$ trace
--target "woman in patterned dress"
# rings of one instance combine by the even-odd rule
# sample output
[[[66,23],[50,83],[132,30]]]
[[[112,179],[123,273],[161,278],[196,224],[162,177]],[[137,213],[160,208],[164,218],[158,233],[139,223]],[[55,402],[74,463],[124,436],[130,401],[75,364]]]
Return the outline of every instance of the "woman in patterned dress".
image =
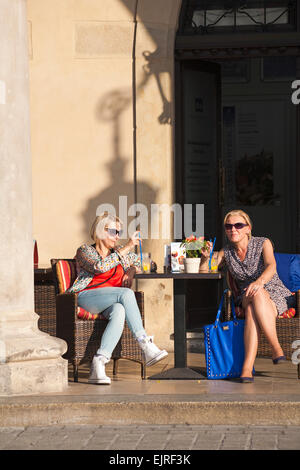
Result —
[[[83,245],[77,250],[76,259],[79,274],[69,292],[78,293],[78,305],[92,314],[100,313],[107,318],[108,323],[102,337],[100,346],[93,359],[88,383],[103,384],[110,384],[111,380],[105,374],[105,364],[109,362],[111,355],[121,336],[123,331],[125,319],[133,335],[144,352],[146,365],[150,366],[167,356],[167,352],[158,348],[153,342],[153,337],[149,337],[145,332],[134,292],[131,287],[135,274],[140,268],[140,262],[138,256],[132,251],[140,240],[139,232],[135,232],[125,246],[116,247],[121,234],[122,223],[120,219],[106,212],[95,219],[91,231],[91,236],[95,243],[91,245]]]
[[[240,210],[233,210],[226,215],[224,221],[225,234],[229,242],[218,254],[218,265],[225,263],[237,285],[239,294],[236,300],[238,305],[243,307],[245,314],[245,328],[244,333],[245,355],[244,362],[240,379],[244,383],[250,383],[254,380],[252,374],[254,363],[257,353],[260,331],[263,331],[272,349],[272,357],[274,364],[287,360],[279,343],[276,330],[276,317],[292,306],[295,301],[294,297],[278,277],[272,243],[269,239],[262,237],[251,237],[252,223],[248,215]],[[209,254],[212,245],[208,242],[208,249],[202,252],[200,271],[207,269]]]

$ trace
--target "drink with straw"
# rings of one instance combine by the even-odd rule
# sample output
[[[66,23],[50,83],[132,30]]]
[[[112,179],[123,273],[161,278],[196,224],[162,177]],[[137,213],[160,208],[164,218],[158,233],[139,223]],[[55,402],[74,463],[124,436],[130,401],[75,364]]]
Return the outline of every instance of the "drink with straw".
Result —
[[[141,268],[142,272],[144,272],[143,263],[143,255],[142,251],[141,236],[140,231],[139,234],[139,242],[140,254]]]
[[[141,235],[139,231],[140,240],[139,238],[140,257],[141,265],[141,269],[143,273],[150,273],[151,271],[151,257],[150,253],[144,253],[143,255],[142,248],[141,239]]]
[[[144,273],[150,273],[151,269],[151,258],[150,253],[143,253],[143,265],[142,269]]]
[[[211,249],[209,260],[209,269],[210,271],[214,271],[214,273],[217,269],[217,257],[216,260],[214,263],[214,269],[212,269],[212,261],[214,253],[214,248],[216,240],[216,238],[215,236],[213,243],[213,245]],[[212,242],[212,240],[209,241]]]
[[[211,259],[210,270],[212,272],[217,272],[218,268],[218,252],[213,252]]]

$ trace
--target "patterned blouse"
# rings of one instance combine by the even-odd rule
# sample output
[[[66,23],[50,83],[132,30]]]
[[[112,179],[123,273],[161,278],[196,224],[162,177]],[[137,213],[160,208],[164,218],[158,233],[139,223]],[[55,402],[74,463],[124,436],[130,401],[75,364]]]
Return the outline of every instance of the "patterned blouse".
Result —
[[[252,237],[249,241],[246,255],[243,261],[241,261],[232,245],[228,245],[224,247],[224,255],[226,264],[239,289],[239,294],[236,300],[238,306],[242,303],[243,292],[250,284],[259,278],[265,269],[264,259],[262,252],[263,245],[267,238],[261,237]],[[280,315],[293,305],[295,301],[295,297],[284,285],[276,272],[272,278],[264,286],[265,290],[269,293],[270,297],[274,302],[277,308],[278,314]]]
[[[94,245],[89,245],[85,244],[78,248],[75,258],[76,261],[78,276],[72,286],[66,291],[72,293],[77,293],[85,288],[93,279],[94,275],[106,272],[117,266],[120,263],[126,272],[132,265],[138,268],[141,268],[139,257],[135,253],[131,252],[123,256],[120,253],[117,249],[112,251],[110,255],[104,258],[99,254]],[[122,248],[120,245],[119,249]]]

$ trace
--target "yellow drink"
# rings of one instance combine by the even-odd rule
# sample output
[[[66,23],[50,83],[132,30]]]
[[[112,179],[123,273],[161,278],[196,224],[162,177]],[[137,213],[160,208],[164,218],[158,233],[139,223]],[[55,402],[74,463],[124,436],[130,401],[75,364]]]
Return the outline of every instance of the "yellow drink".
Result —
[[[211,270],[210,268],[211,272],[216,272],[218,270],[218,266],[217,263],[213,263],[212,261],[211,266]]]
[[[150,263],[144,263],[143,261],[143,271],[147,273],[150,272]]]
[[[211,272],[215,272],[218,271],[218,253],[213,253],[213,255],[211,259],[211,263],[210,270]]]
[[[142,269],[144,273],[150,273],[151,269],[151,257],[149,253],[143,253],[143,256]]]

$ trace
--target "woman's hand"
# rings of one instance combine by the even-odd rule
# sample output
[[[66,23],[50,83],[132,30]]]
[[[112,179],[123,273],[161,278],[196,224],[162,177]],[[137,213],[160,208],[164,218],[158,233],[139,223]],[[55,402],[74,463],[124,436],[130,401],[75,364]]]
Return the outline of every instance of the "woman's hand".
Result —
[[[201,255],[205,258],[209,258],[213,245],[213,243],[209,241],[207,241],[206,244],[206,248],[202,248],[201,251]]]
[[[201,258],[199,271],[203,271],[207,272],[209,269],[209,262],[208,264],[210,254],[213,246],[212,242],[207,241],[206,244],[205,248],[202,248],[201,251]]]
[[[122,281],[122,287],[131,288],[134,277],[136,272],[136,268],[132,266],[132,267],[129,268],[123,276]]]
[[[142,242],[139,231],[135,231],[137,232],[134,232],[127,244],[128,248],[129,246],[129,250],[130,250],[135,247],[135,246],[139,244],[140,240]]]
[[[251,283],[248,287],[245,292],[245,297],[251,297],[255,296],[260,289],[264,286],[262,282],[258,280],[255,280],[257,281]]]
[[[123,256],[127,254],[129,252],[137,245],[138,245],[141,239],[140,236],[140,232],[138,231],[136,231],[130,238],[126,245],[125,245],[117,250],[120,255]]]
[[[130,238],[130,240],[134,246],[139,244],[139,241],[143,241],[141,240],[140,231],[136,231]]]

